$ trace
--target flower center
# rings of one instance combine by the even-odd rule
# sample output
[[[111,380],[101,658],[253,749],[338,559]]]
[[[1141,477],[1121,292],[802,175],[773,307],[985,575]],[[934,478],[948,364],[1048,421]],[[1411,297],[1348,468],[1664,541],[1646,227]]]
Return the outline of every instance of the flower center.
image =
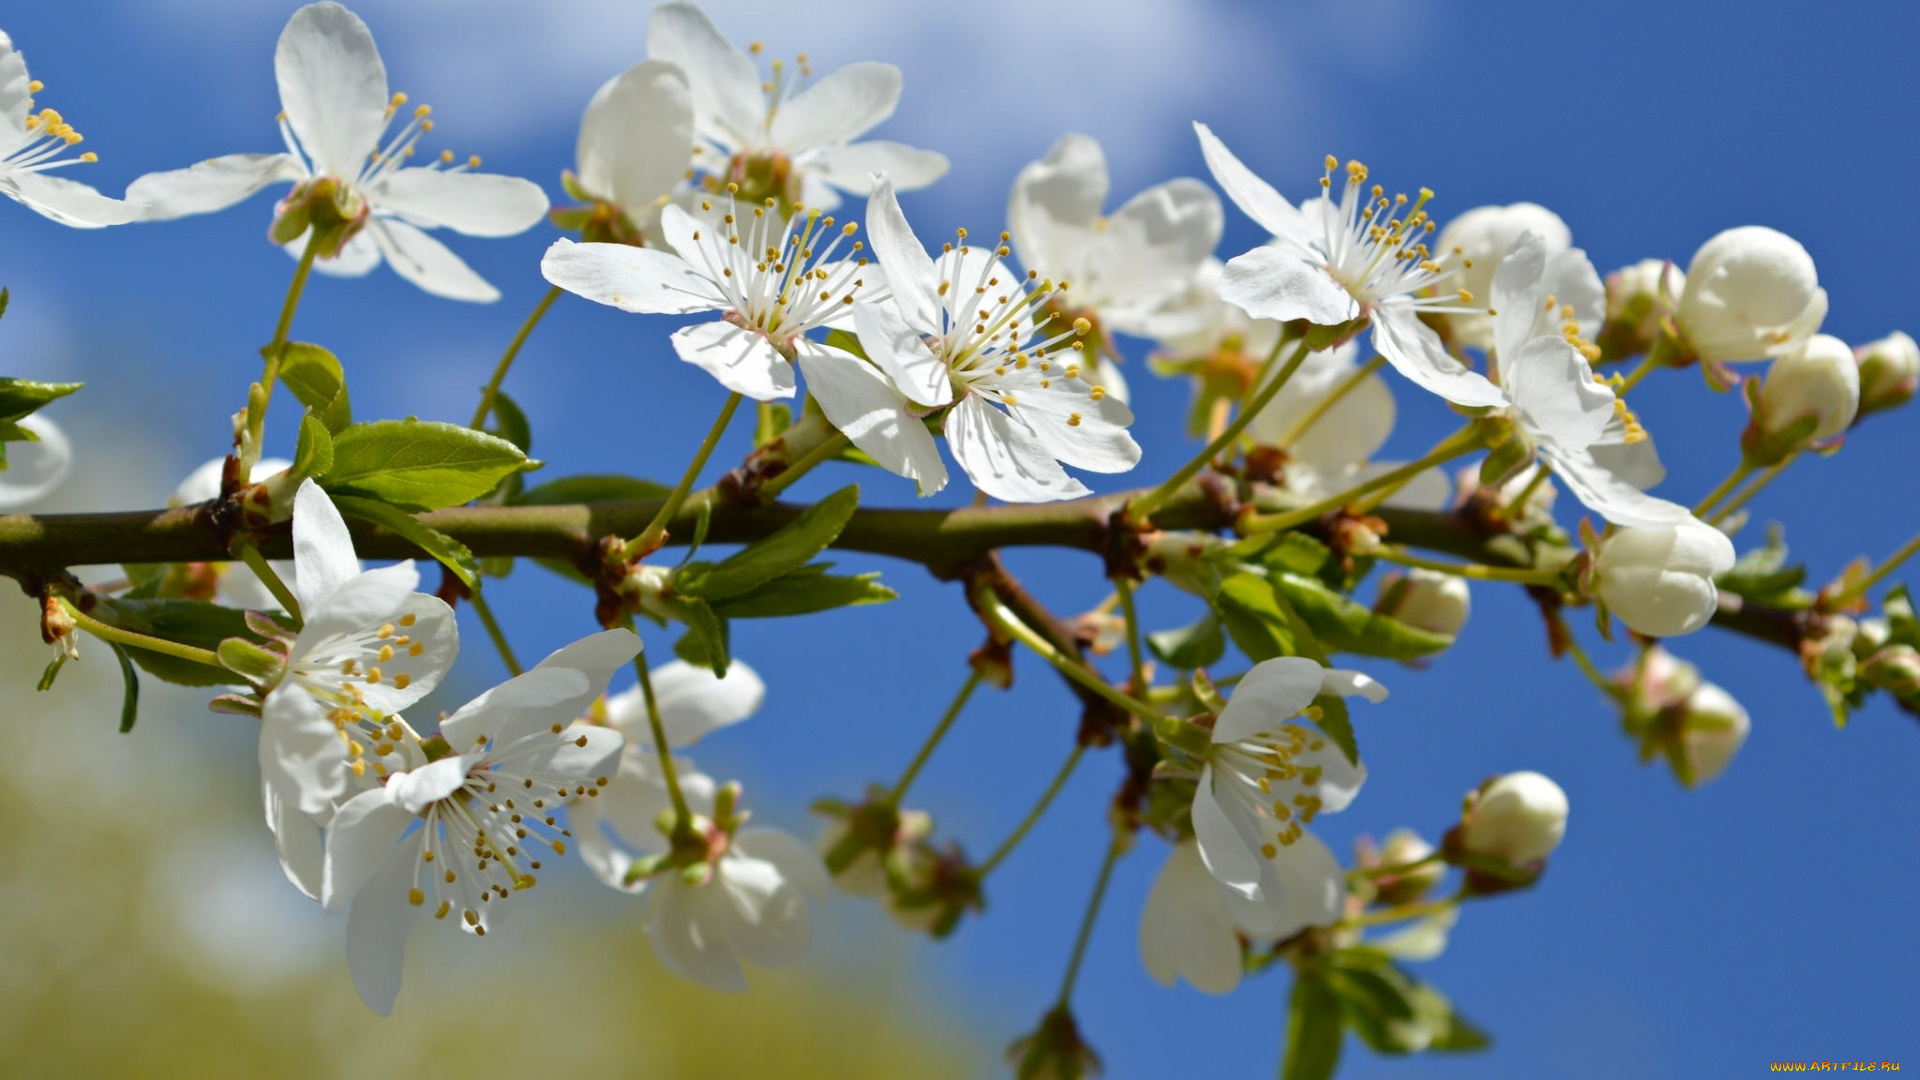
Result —
[[[968,246],[965,228],[957,230],[957,242],[943,245],[944,272],[938,286],[945,331],[929,344],[947,364],[957,395],[972,391],[1006,406],[1018,406],[1014,383],[1031,383],[1040,390],[1052,389],[1055,380],[1078,380],[1086,363],[1084,338],[1094,328],[1086,317],[1068,319],[1064,298],[1070,283],[1038,279],[1038,272],[1030,269],[1023,279],[1002,261],[1010,254],[1005,231],[990,255]],[[1105,396],[1105,389],[1095,384],[1090,390],[1095,401]],[[1054,333],[1050,324],[1066,322],[1068,328]]]
[[[696,251],[681,253],[716,285],[733,309],[730,318],[744,328],[760,332],[782,353],[790,353],[792,340],[834,319],[860,299],[877,303],[886,294],[865,290],[863,242],[853,239],[847,258],[832,262],[842,243],[849,241],[858,228],[853,222],[837,226],[834,218],[796,204],[791,218],[778,214],[778,201],[769,195],[758,205],[744,204],[736,198],[739,186],[730,182],[719,199],[702,199],[700,208],[706,222],[692,234]]]
[[[1423,239],[1437,228],[1424,207],[1434,193],[1423,187],[1414,200],[1403,194],[1388,195],[1380,184],[1367,185],[1368,168],[1357,160],[1345,163],[1346,181],[1337,205],[1332,199],[1333,174],[1341,165],[1330,154],[1320,181],[1323,191],[1317,210],[1323,231],[1322,250],[1326,272],[1345,288],[1366,309],[1389,297],[1408,296],[1422,310],[1466,312],[1473,296],[1463,289],[1444,295],[1412,295],[1438,287],[1459,270],[1449,262],[1458,251],[1435,258]]]
[[[1262,854],[1272,859],[1280,848],[1297,843],[1322,808],[1323,800],[1313,792],[1322,779],[1323,766],[1299,764],[1296,758],[1325,749],[1325,738],[1301,725],[1289,723],[1231,743],[1215,744],[1212,757],[1217,770],[1224,771],[1233,795],[1251,805],[1257,814],[1282,824],[1273,841],[1262,845]],[[1310,707],[1304,715],[1314,719],[1318,707]]]
[[[59,156],[68,148],[83,141],[83,137],[56,110],[46,108],[26,116],[24,123],[24,137],[20,145],[0,157],[0,164],[10,171],[41,171],[77,163],[91,163],[97,161],[97,154],[84,152],[72,157]],[[38,93],[45,85],[36,79],[28,83],[29,93]]]

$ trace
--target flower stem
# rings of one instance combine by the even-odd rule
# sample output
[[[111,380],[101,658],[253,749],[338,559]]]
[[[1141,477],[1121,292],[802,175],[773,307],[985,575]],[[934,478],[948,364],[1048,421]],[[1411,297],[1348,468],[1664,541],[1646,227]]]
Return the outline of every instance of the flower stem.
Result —
[[[1397,876],[1413,872],[1443,860],[1443,855],[1437,851],[1420,859],[1409,862],[1356,869],[1349,872],[1350,876],[1372,878]]]
[[[904,772],[887,799],[889,805],[897,807],[911,783],[926,763],[960,713],[983,678],[978,668],[971,670],[968,678],[935,728]]]
[[[1116,831],[1107,851],[1080,926],[1055,1007],[1063,1009],[1068,1005],[1086,949],[1116,862],[1128,847],[1126,834]]]
[[[1366,927],[1419,918],[1438,913],[1456,906],[1463,897],[1457,894],[1442,899],[1410,903],[1359,915],[1344,921],[1343,925],[1353,927]]]
[[[1303,508],[1269,516],[1252,516],[1242,524],[1242,531],[1249,533],[1274,532],[1302,525],[1371,493],[1383,491],[1390,493],[1427,469],[1446,462],[1480,448],[1481,442],[1475,426],[1468,425],[1445,440],[1426,456],[1330,497]]]
[[[1502,567],[1469,563],[1465,564],[1436,560],[1414,555],[1399,547],[1386,546],[1373,553],[1380,559],[1401,565],[1430,570],[1476,580],[1502,581],[1533,585],[1549,585],[1557,583],[1562,575],[1556,571]]]
[[[763,502],[772,502],[779,493],[796,482],[817,465],[840,453],[851,441],[844,433],[837,432],[823,441],[781,472],[760,486],[760,495]]]
[[[1569,651],[1582,671],[1596,687],[1611,697],[1618,692],[1593,663],[1580,643],[1569,633],[1567,637]]]
[[[470,591],[468,601],[485,629],[511,675],[518,676],[523,673],[523,669],[512,650],[508,641],[479,589]]]
[[[1131,504],[1128,513],[1129,520],[1143,524],[1181,487],[1219,454],[1229,449],[1252,420],[1267,406],[1303,363],[1310,350],[1304,338],[1277,375],[1258,391],[1229,425],[1192,459],[1155,489]],[[1284,339],[1276,343],[1266,366],[1270,366],[1284,345]]]
[[[1378,371],[1385,363],[1384,356],[1377,355],[1341,381],[1330,393],[1319,402],[1278,441],[1282,447],[1290,447],[1309,429],[1326,415],[1339,401],[1368,377]]]
[[[1701,517],[1718,502],[1729,494],[1753,471],[1753,467],[1744,460],[1715,488],[1693,508],[1692,513],[1697,518]]]
[[[319,234],[316,229],[310,235],[286,294],[272,340],[265,351],[265,361],[261,385],[265,393],[258,415],[248,415],[248,429],[256,453],[263,436],[266,407],[274,391],[293,319],[301,299],[318,251]],[[241,477],[244,483],[250,477]]]
[[[1133,596],[1133,584],[1123,577],[1114,580],[1117,597],[1124,616],[1132,677],[1131,694],[1143,700],[1149,694],[1150,687],[1140,640],[1139,623]]]
[[[1828,605],[1829,609],[1834,609],[1863,595],[1893,570],[1920,550],[1920,535],[1916,535],[1891,555],[1873,571],[1837,595]]]
[[[726,402],[678,484],[642,533],[627,544],[624,553],[628,559],[642,556],[657,548],[667,533],[666,527],[685,501],[693,485],[744,398],[742,394],[735,392],[730,394]]]
[[[1524,512],[1532,496],[1546,479],[1550,471],[1544,464],[1536,462],[1533,475],[1518,493],[1504,505],[1496,508],[1493,515],[1499,518],[1508,518]]]
[[[514,336],[497,365],[489,381],[483,389],[481,400],[469,428],[479,429],[483,426],[492,410],[500,387],[509,369],[528,337],[563,291],[559,286],[552,286],[538,303]]]
[[[1797,451],[1765,471],[1715,511],[1709,523],[1717,525],[1729,517],[1767,486],[1798,458]]]
[[[1075,747],[1043,794],[1016,828],[976,870],[976,877],[982,879],[1008,857],[1043,815],[1071,775],[1084,754],[1085,744],[1076,743]]]
[[[1640,363],[1628,375],[1624,376],[1617,392],[1623,396],[1656,369],[1664,365],[1665,357],[1658,348],[1649,351]]]
[[[1019,619],[991,589],[981,589],[977,594],[981,610],[985,616],[995,627],[1026,646],[1046,660],[1068,678],[1121,708],[1151,723],[1159,719],[1159,715],[1142,703],[1116,689],[1090,668],[1063,655],[1041,635]]]
[[[62,606],[78,627],[104,640],[122,645],[135,647],[216,668],[225,669],[214,652],[127,630],[104,623],[80,611],[76,606],[62,598]]]
[[[255,544],[243,537],[236,537],[232,546],[234,551],[262,582],[292,619],[296,630],[304,626],[303,616],[296,597],[261,553]]]
[[[652,685],[644,653],[633,658],[647,711],[650,732],[663,777],[675,814],[673,833],[676,838],[691,833],[693,816],[681,788]]]

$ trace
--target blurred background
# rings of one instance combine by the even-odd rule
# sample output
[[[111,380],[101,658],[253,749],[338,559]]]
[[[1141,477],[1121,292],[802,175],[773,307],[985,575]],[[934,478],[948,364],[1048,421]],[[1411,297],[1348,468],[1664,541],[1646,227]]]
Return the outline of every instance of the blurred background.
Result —
[[[1680,260],[1723,227],[1766,223],[1805,243],[1833,300],[1826,330],[1856,343],[1920,325],[1920,218],[1903,208],[1920,163],[1920,10],[1905,2],[1579,5],[1126,0],[919,5],[710,3],[723,30],[828,71],[851,60],[886,59],[906,70],[902,108],[877,134],[947,153],[951,175],[902,201],[922,234],[1001,227],[1012,175],[1069,129],[1101,139],[1114,174],[1112,205],[1171,175],[1205,175],[1188,122],[1206,119],[1253,167],[1296,198],[1310,193],[1324,154],[1361,158],[1390,189],[1434,188],[1439,221],[1478,204],[1535,200],[1559,212],[1603,273],[1649,255]],[[989,912],[938,944],[899,931],[868,903],[836,897],[820,919],[814,956],[735,999],[672,980],[652,962],[632,904],[569,868],[533,917],[481,942],[418,932],[396,1016],[382,1022],[353,998],[341,929],[283,881],[260,821],[250,726],[152,682],[139,728],[116,734],[118,674],[97,647],[41,696],[31,604],[0,602],[6,752],[0,765],[0,1057],[15,1076],[388,1076],[588,1067],[629,1076],[996,1076],[1004,1042],[1030,1028],[1052,996],[1098,862],[1117,761],[1095,756],[989,887]],[[1496,1040],[1477,1057],[1386,1060],[1350,1044],[1344,1077],[1668,1077],[1748,1074],[1777,1059],[1920,1061],[1913,972],[1920,957],[1920,727],[1880,701],[1839,732],[1789,655],[1709,630],[1672,646],[1747,705],[1755,730],[1725,777],[1694,793],[1636,759],[1612,712],[1571,665],[1548,662],[1537,615],[1518,592],[1477,586],[1469,632],[1425,671],[1370,666],[1395,695],[1356,718],[1372,781],[1354,807],[1319,830],[1337,848],[1404,824],[1437,838],[1466,790],[1494,772],[1533,767],[1559,780],[1574,805],[1568,838],[1538,889],[1469,908],[1446,955],[1420,969]],[[218,216],[84,233],[0,204],[1,372],[90,384],[49,410],[77,445],[76,476],[38,510],[157,506],[192,466],[221,453],[294,263],[265,242],[270,195]],[[743,780],[759,819],[811,836],[808,802],[896,776],[959,684],[980,633],[957,591],[910,565],[851,555],[842,568],[881,569],[901,600],[790,623],[739,623],[734,648],[771,686],[762,714],[700,747],[706,771]],[[74,0],[7,10],[1,24],[102,163],[68,173],[115,195],[138,174],[236,151],[279,150],[271,50],[292,4],[239,0]],[[361,0],[396,88],[435,108],[432,142],[559,190],[582,105],[599,84],[644,55],[644,3]],[[546,477],[614,470],[671,482],[722,400],[721,390],[666,347],[673,325],[564,298],[530,341],[506,387],[529,414]],[[500,350],[545,288],[536,265],[552,229],[449,244],[506,295],[481,308],[428,297],[383,269],[357,282],[315,278],[293,332],[343,358],[360,415],[464,420]],[[1250,980],[1224,1000],[1153,985],[1136,957],[1137,916],[1166,849],[1148,837],[1120,866],[1077,995],[1078,1016],[1113,1078],[1271,1075],[1283,1028],[1284,974]],[[978,695],[910,799],[977,854],[992,849],[1026,810],[1068,751],[1077,713],[1056,679],[1024,657],[1014,691]],[[1837,457],[1800,463],[1755,502],[1756,525],[1775,519],[1820,581],[1857,555],[1884,556],[1920,526],[1915,415],[1894,412],[1866,423]],[[1680,371],[1634,399],[1671,472],[1659,493],[1690,504],[1734,464],[1744,408]],[[491,591],[521,655],[535,658],[593,629],[590,594],[525,565]],[[1187,388],[1155,381],[1131,341],[1129,374],[1146,464],[1099,490],[1158,480],[1193,451],[1180,430]],[[1097,564],[1082,555],[1018,552],[1008,562],[1061,613],[1105,598]],[[477,625],[462,624],[468,644],[454,677],[427,706],[451,708],[505,674]],[[1451,426],[1447,411],[1400,386],[1401,424],[1384,457],[1415,455]],[[859,479],[868,504],[910,504],[911,490],[887,475],[830,465],[795,489],[806,498]],[[1195,604],[1160,585],[1141,594],[1150,627],[1185,625]],[[1262,239],[1231,207],[1223,257]],[[723,469],[748,449],[743,423],[714,458]],[[289,415],[278,415],[268,450],[291,450]]]

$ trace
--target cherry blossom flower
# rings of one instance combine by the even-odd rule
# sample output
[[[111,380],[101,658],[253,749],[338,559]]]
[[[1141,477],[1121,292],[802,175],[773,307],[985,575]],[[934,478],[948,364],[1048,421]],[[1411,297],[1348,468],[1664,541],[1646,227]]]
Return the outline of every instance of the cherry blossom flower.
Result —
[[[484,693],[441,722],[438,735],[422,739],[396,717],[394,742],[407,742],[417,765],[388,775],[381,785],[359,793],[341,807],[328,829],[322,901],[330,913],[350,908],[346,956],[356,989],[370,1009],[389,1016],[400,987],[405,942],[420,912],[454,920],[466,933],[484,937],[520,893],[536,885],[542,848],[564,856],[569,833],[555,813],[567,799],[606,787],[624,741],[616,730],[569,726],[604,690],[613,673],[639,653],[640,639],[629,630],[609,630],[572,643],[525,673]]]
[[[1082,375],[1092,364],[1082,341],[1092,324],[1080,318],[1062,331],[1047,326],[1066,286],[1019,275],[1002,260],[1010,253],[1004,240],[990,251],[968,245],[965,232],[937,260],[928,256],[899,207],[891,182],[881,177],[868,202],[869,232],[892,291],[891,303],[856,303],[853,316],[863,349],[921,411],[943,411],[942,430],[955,457],[979,491],[1010,502],[1043,502],[1077,497],[1090,491],[1061,465],[1106,473],[1126,472],[1139,461],[1140,449],[1127,431],[1133,413],[1102,385]]]
[[[98,161],[93,151],[63,157],[69,148],[83,141],[83,137],[59,112],[46,107],[35,113],[33,97],[43,86],[29,75],[25,60],[4,31],[0,31],[0,192],[57,223],[80,228],[95,228],[132,221],[140,215],[137,206],[102,195],[90,186],[48,174],[50,170]]]
[[[1332,863],[1333,878],[1318,857],[1270,859],[1274,897],[1258,901],[1220,883],[1208,870],[1197,841],[1188,838],[1174,846],[1149,892],[1138,933],[1142,960],[1154,980],[1171,988],[1181,977],[1206,994],[1227,994],[1237,987],[1243,971],[1241,938],[1268,943],[1288,937],[1307,927],[1338,921],[1343,890],[1335,884],[1340,868]],[[1320,843],[1309,835],[1303,843]]]
[[[586,208],[555,210],[554,217],[563,227],[583,229],[587,240],[659,244],[659,217],[663,206],[683,188],[694,145],[692,99],[685,74],[670,62],[647,59],[603,84],[584,110],[576,146],[576,170],[562,178],[569,192],[591,204]]]
[[[727,182],[739,183],[756,199],[768,196],[829,210],[838,205],[837,190],[865,195],[874,172],[890,173],[903,191],[925,187],[945,174],[949,165],[944,155],[887,141],[852,141],[890,117],[898,102],[903,81],[899,69],[887,63],[854,63],[814,82],[804,53],[793,68],[775,60],[770,78],[763,78],[754,59],[726,38],[697,4],[678,2],[654,7],[648,26],[649,58],[673,63],[686,73],[695,108],[696,166],[714,178],[713,189]]]
[[[287,152],[223,155],[181,170],[147,174],[128,187],[127,200],[142,207],[146,220],[162,220],[227,209],[272,183],[290,181],[297,186],[278,208],[274,237],[298,256],[306,245],[306,221],[327,232],[315,269],[338,276],[362,276],[386,260],[399,275],[433,295],[489,303],[500,293],[424,230],[443,227],[468,236],[503,237],[523,232],[541,220],[549,204],[539,186],[521,178],[475,172],[477,157],[455,166],[450,150],[426,168],[407,165],[421,136],[433,128],[426,105],[414,107],[398,131],[388,136],[389,125],[407,103],[404,93],[389,96],[386,71],[371,34],[360,18],[338,3],[322,2],[296,10],[280,37],[274,61],[283,109],[280,125]]]

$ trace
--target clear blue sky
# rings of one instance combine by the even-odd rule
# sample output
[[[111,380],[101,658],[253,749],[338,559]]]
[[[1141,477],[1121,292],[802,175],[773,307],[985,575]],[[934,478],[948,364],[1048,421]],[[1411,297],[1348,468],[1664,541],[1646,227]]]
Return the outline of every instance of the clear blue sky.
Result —
[[[1910,4],[1425,4],[1407,0],[1267,4],[1157,0],[1029,5],[993,0],[933,13],[859,0],[841,5],[713,5],[722,27],[828,69],[856,59],[892,60],[907,70],[905,104],[882,134],[947,152],[955,168],[938,187],[905,198],[920,231],[999,228],[1011,174],[1069,128],[1104,140],[1118,199],[1170,175],[1205,175],[1187,121],[1204,118],[1256,169],[1296,196],[1309,193],[1323,154],[1362,158],[1390,188],[1433,187],[1440,219],[1481,203],[1536,200],[1561,213],[1602,271],[1651,255],[1684,259],[1720,228],[1766,223],[1805,243],[1833,300],[1826,329],[1854,343],[1920,324],[1920,220],[1906,202],[1920,168],[1920,9]],[[1708,631],[1674,645],[1752,711],[1753,737],[1722,781],[1692,794],[1636,761],[1613,716],[1570,665],[1547,662],[1537,618],[1519,595],[1481,587],[1464,640],[1426,672],[1374,667],[1395,696],[1359,721],[1372,780],[1351,811],[1325,821],[1330,843],[1410,824],[1436,836],[1467,789],[1492,772],[1534,767],[1559,779],[1573,800],[1569,837],[1537,891],[1469,908],[1447,955],[1423,970],[1498,1042],[1480,1058],[1390,1061],[1351,1049],[1346,1077],[1660,1077],[1746,1075],[1779,1058],[1920,1060],[1914,1010],[1920,726],[1881,703],[1838,733],[1789,656]],[[88,379],[89,389],[51,412],[76,435],[83,470],[65,506],[106,488],[88,461],[156,504],[189,467],[219,452],[293,264],[263,240],[270,210],[264,197],[216,217],[79,234],[0,205],[0,278],[14,293],[0,336],[4,374]],[[764,714],[703,747],[702,765],[744,779],[764,818],[811,833],[805,803],[896,774],[963,676],[963,655],[980,637],[957,592],[911,566],[851,556],[843,565],[882,569],[903,598],[893,605],[736,629],[736,649],[772,686]],[[103,163],[73,174],[114,193],[137,174],[227,152],[275,149],[272,43],[292,4],[90,0],[9,10],[3,26]],[[383,48],[393,85],[436,107],[436,143],[558,189],[582,104],[595,86],[643,54],[644,4],[388,3],[359,5]],[[611,470],[671,480],[723,395],[706,376],[673,360],[664,337],[674,326],[565,299],[540,330],[510,381],[552,475]],[[498,351],[543,289],[536,260],[554,233],[544,227],[508,241],[451,241],[506,297],[488,308],[434,300],[390,275],[315,284],[295,328],[343,357],[359,414],[464,420]],[[1099,857],[1103,807],[1119,769],[1105,756],[1085,765],[1050,818],[992,883],[990,912],[944,944],[916,948],[921,968],[999,1039],[1029,1026],[1050,996]],[[1113,1078],[1270,1074],[1279,1041],[1285,977],[1252,980],[1226,1000],[1156,987],[1133,946],[1139,909],[1165,849],[1150,837],[1120,866],[1077,1003]],[[914,798],[978,853],[1005,835],[1068,750],[1074,711],[1056,681],[1025,660],[1015,692],[981,698],[928,771]],[[1883,555],[1920,526],[1914,414],[1871,421],[1837,458],[1799,465],[1756,503],[1822,578],[1857,554]],[[1639,408],[1671,471],[1662,493],[1689,503],[1733,465],[1743,409],[1680,372]],[[496,590],[521,652],[535,655],[592,629],[590,596],[525,566]],[[1131,366],[1146,481],[1183,461],[1184,388],[1158,383]],[[1082,556],[1019,554],[1010,562],[1064,612],[1104,596],[1096,562]],[[1402,383],[1394,452],[1419,451],[1450,415]],[[844,899],[830,945],[896,933]],[[1188,621],[1193,606],[1159,586],[1143,600],[1156,626]],[[463,685],[472,690],[500,673],[471,626]],[[888,476],[858,473],[869,503],[906,504],[912,492]],[[1223,255],[1261,239],[1232,209]],[[857,476],[834,466],[796,490],[814,496]],[[745,424],[716,462],[745,451]]]

